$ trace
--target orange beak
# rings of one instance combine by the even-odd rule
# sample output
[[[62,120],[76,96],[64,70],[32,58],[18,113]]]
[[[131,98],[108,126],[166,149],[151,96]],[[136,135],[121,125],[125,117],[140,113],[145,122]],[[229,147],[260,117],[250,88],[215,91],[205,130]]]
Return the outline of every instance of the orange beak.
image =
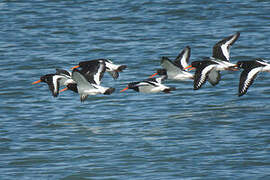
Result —
[[[158,73],[154,73],[154,74],[149,77],[149,78],[153,78],[154,76],[158,75]]]
[[[70,69],[72,70],[76,68],[81,67],[78,65],[73,67]]]
[[[184,70],[189,69],[188,71],[191,71],[191,70],[196,69],[195,67],[192,67],[192,65],[190,65],[184,68]],[[190,69],[189,68],[190,68]]]
[[[227,70],[234,71],[239,71],[239,69],[237,65],[233,65],[235,66],[231,66],[227,68]]]
[[[129,90],[128,85],[127,87],[121,90],[120,92],[126,91],[128,88]]]
[[[190,65],[186,67],[185,66],[184,70],[188,69],[192,67],[192,65]]]
[[[65,91],[69,89],[67,87],[59,91],[59,93]]]
[[[38,80],[34,82],[33,81],[32,85],[35,84],[42,82],[40,81],[42,80]]]

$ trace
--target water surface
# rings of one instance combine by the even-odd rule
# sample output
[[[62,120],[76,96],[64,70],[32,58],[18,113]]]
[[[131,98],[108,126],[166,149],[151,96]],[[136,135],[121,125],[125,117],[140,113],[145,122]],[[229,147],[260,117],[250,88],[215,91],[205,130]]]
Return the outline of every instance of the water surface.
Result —
[[[160,57],[165,56],[174,59],[187,44],[192,48],[191,61],[199,60],[203,57],[211,55],[213,45],[220,40],[238,31],[242,34],[231,49],[231,62],[256,58],[269,59],[270,41],[270,4],[267,0],[183,1],[116,1],[107,0],[102,2],[80,1],[54,1],[50,0],[28,1],[11,1],[5,0],[0,2],[0,51],[1,55],[0,68],[1,86],[0,116],[1,120],[0,133],[0,152],[1,158],[0,179],[62,179],[67,180],[80,179],[270,179],[270,123],[269,118],[270,74],[261,72],[245,96],[239,98],[237,95],[240,72],[222,72],[222,80],[215,88],[207,83],[199,91],[194,91],[192,81],[180,82],[166,81],[167,86],[174,86],[178,89],[170,94],[139,94],[133,91],[119,92],[129,82],[145,79],[160,67]],[[30,85],[42,75],[55,72],[55,68],[69,69],[80,61],[97,58],[111,58],[115,63],[128,65],[128,69],[121,73],[117,81],[112,80],[109,74],[104,75],[103,85],[116,87],[116,92],[110,96],[99,95],[88,98],[86,102],[81,103],[78,95],[71,92],[62,93],[58,98],[53,98],[46,84]]]

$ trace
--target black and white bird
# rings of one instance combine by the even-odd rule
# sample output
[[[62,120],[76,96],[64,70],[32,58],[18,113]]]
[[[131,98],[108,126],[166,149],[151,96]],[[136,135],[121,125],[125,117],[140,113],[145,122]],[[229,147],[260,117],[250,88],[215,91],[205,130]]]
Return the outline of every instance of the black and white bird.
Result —
[[[191,48],[188,46],[186,46],[180,53],[173,62],[172,60],[171,60],[167,57],[162,57],[161,62],[161,67],[162,65],[163,69],[157,69],[157,72],[150,77],[151,78],[157,75],[167,75],[169,80],[178,80],[180,81],[189,79],[193,79],[194,75],[187,71],[188,70],[183,69],[188,66],[188,64],[191,52]]]
[[[59,90],[60,86],[65,86],[69,84],[74,84],[75,82],[71,77],[71,73],[68,71],[61,69],[56,69],[56,73],[52,74],[47,74],[43,76],[40,77],[40,80],[38,80],[32,83],[32,84],[36,84],[42,82],[47,83],[50,91],[51,91],[53,96],[56,97],[59,95]]]
[[[75,69],[79,69],[81,74],[85,75],[84,76],[90,83],[100,85],[102,79],[106,70],[106,68],[104,60],[100,59],[99,60],[85,61],[79,63],[79,65],[72,68],[73,70]]]
[[[169,93],[177,88],[173,87],[169,87],[162,84],[162,81],[167,77],[165,76],[160,76],[162,77],[154,78],[150,78],[142,81],[134,82],[129,83],[126,88],[123,89],[119,92],[122,92],[128,89],[132,89],[137,92],[148,93],[156,93],[160,92]]]
[[[254,59],[256,60],[248,61],[238,61],[236,66],[239,68],[245,69],[243,70],[240,76],[238,92],[238,96],[242,96],[247,93],[249,87],[253,84],[254,80],[259,72],[270,72],[270,64],[265,61],[261,59]]]
[[[128,67],[126,65],[122,65],[114,64],[111,60],[107,59],[93,59],[95,60],[85,61],[79,62],[79,65],[73,67],[72,69],[77,68],[79,68],[80,67],[84,73],[88,71],[88,68],[92,68],[90,67],[94,64],[92,63],[98,63],[102,61],[104,61],[106,69],[105,68],[106,72],[107,72],[115,79],[117,79],[119,76],[119,72],[121,72]]]
[[[85,101],[87,99],[88,95],[92,95],[103,94],[108,95],[112,94],[115,90],[115,88],[109,87],[104,87],[100,85],[103,76],[105,71],[105,62],[102,60],[98,61],[94,61],[90,63],[87,71],[83,68],[80,70],[76,68],[73,69],[71,78],[76,82],[76,85],[72,84],[68,84],[66,88],[63,91],[68,89],[79,93],[81,102]]]
[[[186,67],[185,69],[192,68],[196,68],[196,71],[194,77],[194,90],[200,89],[207,79],[214,86],[220,82],[221,76],[220,71],[227,70],[235,71],[238,70],[233,63],[230,62],[230,48],[238,38],[239,38],[240,34],[238,31],[237,33],[222,40],[215,44],[213,48],[212,57],[208,58],[206,58],[202,61],[193,61],[191,65]]]

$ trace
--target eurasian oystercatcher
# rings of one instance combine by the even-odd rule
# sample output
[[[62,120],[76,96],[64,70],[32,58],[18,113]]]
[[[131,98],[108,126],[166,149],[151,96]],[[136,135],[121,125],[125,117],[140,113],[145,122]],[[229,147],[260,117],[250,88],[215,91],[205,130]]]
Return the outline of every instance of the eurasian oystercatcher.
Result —
[[[90,83],[100,85],[102,79],[106,70],[105,61],[101,59],[97,59],[99,60],[86,61],[80,62],[80,64],[79,65],[72,68],[73,70],[77,68],[80,70],[81,74],[83,74],[85,77]]]
[[[115,79],[117,79],[119,76],[119,72],[121,72],[128,67],[125,65],[120,65],[114,64],[111,60],[107,59],[94,59],[96,60],[85,61],[79,62],[79,65],[73,67],[72,69],[80,67],[83,73],[87,73],[88,69],[90,72],[92,69],[93,64],[100,63],[98,62],[104,61],[106,69],[106,73],[107,72]]]
[[[59,93],[59,90],[60,86],[65,86],[69,84],[74,84],[75,82],[71,77],[71,73],[65,70],[61,69],[56,69],[56,73],[52,74],[47,74],[43,76],[40,77],[40,80],[38,80],[32,83],[32,84],[36,84],[42,82],[47,83],[49,87],[49,89],[54,97],[57,97]]]
[[[88,95],[92,95],[103,94],[108,95],[112,94],[115,90],[115,88],[110,87],[106,87],[100,86],[102,77],[103,77],[105,70],[105,62],[101,60],[97,61],[94,61],[89,64],[88,63],[89,67],[87,67],[87,71],[83,68],[80,70],[76,68],[73,69],[71,78],[76,82],[76,85],[72,84],[68,84],[66,88],[62,90],[61,91],[61,92],[68,89],[79,93],[81,102],[85,101],[88,96]]]
[[[122,92],[128,89],[133,89],[135,91],[145,93],[157,93],[159,92],[170,93],[170,91],[172,91],[176,89],[175,87],[170,87],[166,86],[161,83],[166,77],[167,76],[162,76],[158,78],[150,78],[142,81],[136,82],[132,82],[128,84],[126,88],[123,89],[119,92]]]
[[[254,80],[259,72],[270,72],[270,64],[261,59],[254,59],[256,60],[248,61],[238,61],[236,66],[239,68],[241,68],[245,70],[241,73],[240,78],[238,92],[238,96],[242,96],[242,95],[246,94],[247,91],[249,87],[253,84]]]
[[[151,76],[149,77],[151,78],[157,75],[167,75],[169,80],[182,80],[193,79],[194,75],[184,69],[184,68],[188,66],[191,50],[189,46],[186,46],[180,53],[176,58],[174,61],[172,61],[167,57],[162,57],[161,62],[161,67],[162,65],[163,69],[157,69],[157,72]]]
[[[206,58],[202,61],[193,61],[191,65],[186,67],[185,69],[192,68],[196,68],[196,70],[194,78],[194,90],[196,90],[200,88],[205,82],[208,79],[209,82],[214,86],[219,83],[219,82],[221,78],[220,71],[226,70],[230,70],[234,71],[239,69],[235,69],[235,64],[231,63],[230,62],[230,48],[238,38],[239,38],[240,34],[238,31],[237,33],[222,40],[215,44],[213,48],[213,52],[212,57],[208,58]]]

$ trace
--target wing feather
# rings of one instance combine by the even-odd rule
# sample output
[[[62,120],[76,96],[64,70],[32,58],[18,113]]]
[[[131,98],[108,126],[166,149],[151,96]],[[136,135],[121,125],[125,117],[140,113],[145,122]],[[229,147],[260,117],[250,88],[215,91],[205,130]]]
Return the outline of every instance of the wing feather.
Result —
[[[72,73],[72,78],[77,84],[78,93],[81,94],[82,94],[87,90],[92,89],[90,88],[94,88],[91,84],[87,79],[83,73],[81,73],[81,71],[77,69],[74,69]]]
[[[189,61],[191,52],[191,48],[188,46],[186,46],[176,58],[174,62],[176,64],[182,69],[180,70],[184,70],[184,68],[188,66]]]
[[[95,84],[100,85],[102,79],[105,71],[106,69],[104,60],[92,60],[90,61],[81,62],[80,65],[81,69],[80,71],[90,83],[94,83]]]
[[[238,95],[241,96],[245,94],[246,94],[247,91],[249,87],[253,84],[254,80],[259,72],[260,72],[261,68],[262,67],[259,67],[251,69],[246,69],[241,73],[240,78],[239,84]]]
[[[214,45],[213,50],[213,55],[212,55],[214,58],[229,62],[230,58],[230,48],[235,42],[238,38],[239,38],[240,34],[238,31],[237,33],[233,35],[226,38],[225,38]]]
[[[217,65],[212,64],[214,65],[209,65],[202,68],[197,68],[196,73],[195,71],[194,82],[194,90],[197,90],[205,83],[209,73],[210,73],[210,71]]]
[[[166,68],[167,74],[168,76],[172,76],[173,77],[177,75],[182,73],[182,70],[177,65],[167,58],[163,57],[161,61],[161,65],[165,70]]]

